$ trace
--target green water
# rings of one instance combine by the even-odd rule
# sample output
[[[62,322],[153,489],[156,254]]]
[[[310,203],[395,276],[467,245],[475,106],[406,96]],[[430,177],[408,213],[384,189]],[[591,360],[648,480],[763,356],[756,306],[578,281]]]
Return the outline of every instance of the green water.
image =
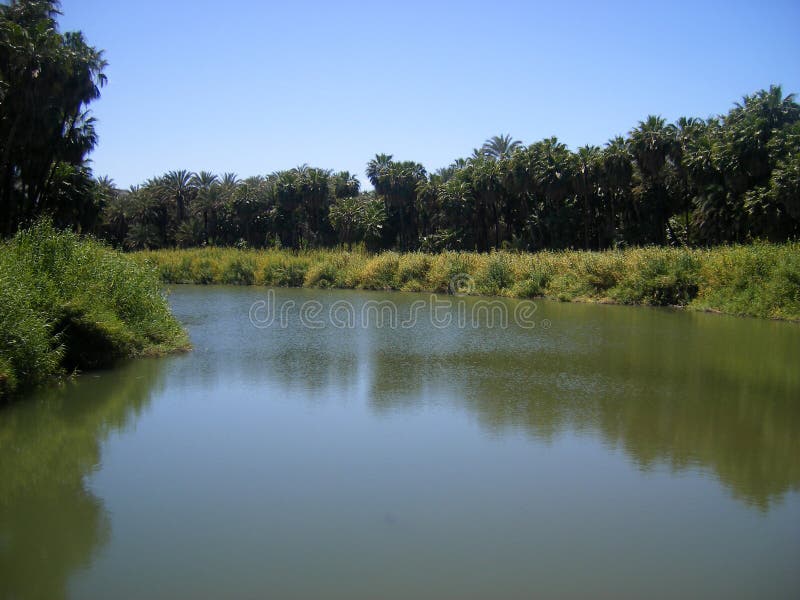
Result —
[[[196,350],[186,355],[135,361],[113,370],[90,374],[0,409],[0,598],[154,599],[165,598],[677,598],[797,598],[800,588],[800,327],[791,324],[644,308],[539,303],[530,329],[511,321],[505,329],[487,321],[434,327],[426,307],[412,328],[373,321],[350,328],[304,326],[297,312],[259,328],[248,318],[253,303],[265,298],[265,289],[178,286],[169,299],[189,330]],[[402,318],[421,295],[277,290],[272,305],[319,300],[324,316],[336,301],[359,312],[366,300],[391,300]],[[469,312],[476,299],[459,299]],[[512,314],[517,301],[501,301]]]

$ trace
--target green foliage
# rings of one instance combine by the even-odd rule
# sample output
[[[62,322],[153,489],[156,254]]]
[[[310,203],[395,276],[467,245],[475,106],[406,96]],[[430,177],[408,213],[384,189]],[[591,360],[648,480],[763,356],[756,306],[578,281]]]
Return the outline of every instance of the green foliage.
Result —
[[[308,267],[308,262],[302,259],[297,259],[293,257],[282,257],[277,260],[268,262],[263,271],[263,281],[264,285],[291,287],[301,287],[304,283]]]
[[[700,260],[686,251],[668,254],[651,252],[638,268],[626,272],[617,288],[613,289],[613,297],[620,302],[634,304],[646,304],[664,306],[670,305],[687,306],[697,296],[700,286]]]
[[[224,265],[221,274],[221,281],[226,284],[241,285],[252,285],[255,280],[255,266],[253,262],[245,258],[236,258]]]
[[[339,236],[340,242],[351,248],[354,242],[364,242],[371,247],[376,247],[381,238],[387,218],[382,201],[369,194],[365,194],[361,196],[355,197],[338,198],[329,208],[329,219],[332,226]]]
[[[737,315],[746,315],[797,320],[800,314],[800,244],[795,242],[779,246],[763,243],[746,246],[734,246],[710,251],[705,258],[701,270],[705,285],[700,289],[695,305],[699,308],[714,310]]]
[[[517,282],[512,286],[511,295],[518,298],[531,298],[544,296],[549,282],[549,276],[541,273],[534,273],[529,277]]]
[[[41,221],[0,245],[0,386],[5,394],[40,382],[52,376],[75,369],[92,368],[108,364],[120,357],[162,352],[186,347],[188,343],[184,332],[172,315],[162,294],[155,270],[118,253],[95,240],[55,229],[49,221]]]
[[[339,275],[339,271],[336,266],[332,261],[324,261],[319,263],[313,264],[309,267],[305,277],[304,284],[307,287],[313,287],[324,288],[335,287]]]
[[[87,164],[86,156],[95,146],[97,139],[94,121],[86,107],[98,97],[106,79],[103,71],[106,65],[102,52],[88,45],[80,32],[59,33],[57,20],[59,2],[20,0],[0,4],[0,234],[10,233],[39,214],[48,213],[59,223],[85,229],[94,224],[100,207],[96,187]]]
[[[398,253],[389,252],[378,255],[368,261],[361,271],[360,280],[360,286],[366,289],[383,290],[394,289],[398,289],[398,280],[397,276],[400,262]]]
[[[367,175],[376,191],[360,194],[356,177],[306,165],[240,181],[231,174],[221,177],[174,170],[123,193],[97,181],[98,206],[103,205],[97,231],[117,246],[133,249],[218,245],[254,248],[277,247],[305,250],[339,245],[363,247],[372,252],[391,249],[436,252],[467,250],[595,250],[650,245],[698,247],[727,243],[744,243],[759,239],[780,242],[800,237],[800,105],[776,85],[746,97],[726,114],[707,119],[681,118],[672,124],[653,114],[640,122],[624,137],[613,138],[605,147],[585,146],[574,152],[554,136],[525,146],[506,135],[493,137],[471,155],[431,174],[415,161],[397,161],[389,154],[379,154],[367,163]],[[562,278],[562,294],[585,295],[584,283],[602,292],[618,284],[608,273],[594,273],[591,280]]]
[[[338,250],[318,250],[299,252],[280,250],[259,251],[209,248],[188,250],[166,250],[135,253],[132,257],[143,264],[155,264],[166,282],[187,281],[198,283],[251,283],[256,285],[354,288],[446,293],[496,295],[521,298],[544,297],[566,301],[572,300],[672,306],[762,317],[800,320],[800,244],[796,242],[781,244],[760,242],[751,245],[723,246],[707,250],[654,247],[622,249],[598,252],[572,251],[525,253],[500,251],[491,253],[445,252],[438,254],[386,252],[374,255]]]
[[[397,283],[402,290],[409,291],[420,291],[424,289],[431,263],[431,259],[428,255],[418,252],[401,254],[398,261],[397,276]]]
[[[484,267],[480,272],[477,279],[477,289],[479,293],[490,295],[498,295],[511,286],[514,282],[513,275],[509,258],[506,253],[492,253],[486,261]]]

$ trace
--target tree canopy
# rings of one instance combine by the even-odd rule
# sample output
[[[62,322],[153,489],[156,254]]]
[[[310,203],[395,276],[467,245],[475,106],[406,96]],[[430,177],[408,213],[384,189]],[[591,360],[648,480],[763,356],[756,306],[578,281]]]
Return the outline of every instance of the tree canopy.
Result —
[[[103,71],[106,65],[102,52],[88,45],[81,32],[58,32],[59,2],[32,0],[13,0],[0,6],[0,231],[8,234],[20,224],[43,212],[50,212],[56,221],[88,228],[95,222],[99,208],[95,188],[86,158],[97,142],[95,123],[86,107],[98,97],[106,79]]]
[[[367,163],[366,174],[375,191],[359,195],[360,184],[353,174],[303,166],[241,181],[229,175],[221,179],[209,173],[170,172],[129,191],[119,192],[100,217],[101,231],[116,244],[131,248],[204,244],[280,245],[294,248],[363,243],[370,248],[488,250],[501,247],[532,250],[574,248],[597,249],[630,245],[664,244],[698,246],[762,239],[779,241],[796,238],[800,232],[800,106],[777,85],[745,97],[726,114],[706,119],[680,118],[673,124],[654,114],[637,123],[626,136],[614,137],[603,147],[587,145],[572,151],[555,137],[525,145],[505,134],[491,138],[471,155],[429,174],[421,163],[378,153]]]
[[[110,178],[93,178],[87,158],[97,142],[95,123],[88,109],[106,82],[104,53],[89,45],[81,33],[58,31],[59,3],[45,0],[14,0],[0,6],[0,234],[7,234],[44,212],[58,224],[96,233],[118,246],[131,249],[209,244],[278,245],[295,248],[361,243],[371,248],[488,250],[503,247],[529,250],[571,248],[599,249],[629,245],[665,244],[697,246],[762,239],[777,241],[797,238],[800,228],[800,105],[777,84],[744,97],[726,113],[706,119],[683,117],[671,124],[659,115],[648,115],[623,136],[612,138],[603,148],[589,145],[573,150],[554,137],[526,145],[506,133],[491,137],[469,155],[430,173],[421,163],[380,152],[366,163],[366,177],[375,190],[365,195],[355,174],[305,165],[239,180],[237,175],[174,169],[127,190],[118,190]]]

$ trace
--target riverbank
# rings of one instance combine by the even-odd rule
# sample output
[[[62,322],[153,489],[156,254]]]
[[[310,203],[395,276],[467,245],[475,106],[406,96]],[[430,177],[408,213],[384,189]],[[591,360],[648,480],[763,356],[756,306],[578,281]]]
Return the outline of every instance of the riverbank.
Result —
[[[682,307],[734,315],[800,321],[800,242],[781,244],[760,243],[704,249],[687,249],[652,247],[598,252],[569,251],[526,253],[496,252],[485,254],[470,252],[447,252],[439,254],[385,252],[380,254],[339,250],[290,251],[219,248],[143,251],[132,256],[142,264],[155,266],[164,283],[224,284],[419,291],[527,298],[544,297],[565,301],[581,301]]]
[[[0,400],[55,376],[109,365],[122,358],[158,354],[189,348],[187,334],[171,313],[158,278],[153,270],[95,240],[57,230],[47,222],[41,222],[0,244]]]

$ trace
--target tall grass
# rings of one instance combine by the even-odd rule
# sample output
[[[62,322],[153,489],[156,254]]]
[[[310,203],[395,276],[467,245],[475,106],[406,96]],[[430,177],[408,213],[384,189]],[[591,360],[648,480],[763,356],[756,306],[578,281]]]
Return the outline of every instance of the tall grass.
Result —
[[[171,314],[156,273],[153,269],[109,248],[98,241],[55,229],[49,222],[43,221],[0,244],[0,398],[62,373],[108,365],[118,358],[167,352],[188,347],[188,339],[181,326]]]
[[[332,287],[389,290],[449,292],[455,280],[461,292],[522,298],[547,297],[564,301],[587,301],[681,307],[760,317],[800,320],[800,242],[781,244],[760,243],[704,249],[650,247],[598,252],[572,251],[525,253],[497,252],[482,254],[467,252],[446,252],[438,254],[384,252],[375,256],[362,251],[320,250],[297,252],[282,250],[245,250],[214,248],[139,252],[133,256],[143,264],[154,265],[166,283],[227,283],[278,286]]]

